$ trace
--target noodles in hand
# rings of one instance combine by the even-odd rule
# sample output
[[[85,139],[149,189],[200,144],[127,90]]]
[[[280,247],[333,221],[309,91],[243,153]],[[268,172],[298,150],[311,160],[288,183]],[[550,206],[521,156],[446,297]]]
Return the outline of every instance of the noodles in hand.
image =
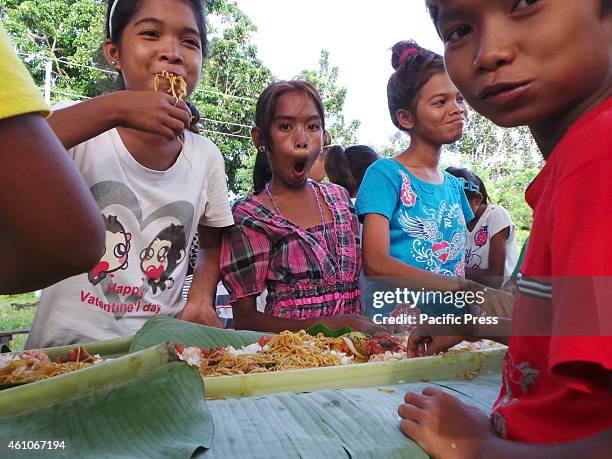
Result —
[[[164,78],[168,82],[169,88],[167,92],[174,97],[178,98],[180,100],[184,100],[184,98],[187,94],[187,89],[186,82],[182,76],[175,75],[165,70],[161,72],[154,75],[154,83],[155,91],[158,91],[159,89],[161,79]]]
[[[187,94],[187,87],[185,79],[182,76],[173,74],[165,70],[154,75],[154,87],[156,92],[159,90],[162,77],[168,82],[168,88],[167,92],[178,100],[183,100]],[[183,146],[184,142],[184,138],[182,133],[178,138],[178,140]]]

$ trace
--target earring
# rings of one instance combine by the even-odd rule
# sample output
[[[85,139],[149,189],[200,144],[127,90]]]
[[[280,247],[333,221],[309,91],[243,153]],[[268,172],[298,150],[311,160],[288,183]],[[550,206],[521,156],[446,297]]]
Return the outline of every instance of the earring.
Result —
[[[113,60],[112,62],[111,60],[111,65],[114,66],[118,63],[117,62]]]
[[[265,153],[266,151],[266,147],[264,145],[260,145],[262,146],[259,146],[258,151],[261,153]]]

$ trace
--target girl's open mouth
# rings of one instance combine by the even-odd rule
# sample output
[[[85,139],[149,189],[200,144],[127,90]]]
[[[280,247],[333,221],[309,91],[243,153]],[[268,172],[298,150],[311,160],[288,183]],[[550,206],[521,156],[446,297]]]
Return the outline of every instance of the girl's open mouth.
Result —
[[[295,163],[294,164],[294,172],[299,175],[303,174],[305,170],[305,165],[307,164],[303,161],[299,161]]]

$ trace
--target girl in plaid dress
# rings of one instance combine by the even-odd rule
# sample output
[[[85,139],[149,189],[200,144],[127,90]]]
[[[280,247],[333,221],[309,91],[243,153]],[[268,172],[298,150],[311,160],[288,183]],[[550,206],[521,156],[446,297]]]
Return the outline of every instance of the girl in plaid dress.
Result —
[[[385,331],[360,315],[359,288],[359,274],[361,267],[361,256],[358,246],[358,222],[346,190],[334,184],[318,184],[306,177],[322,148],[325,129],[323,104],[315,88],[305,80],[275,82],[263,91],[257,103],[255,126],[252,130],[252,138],[258,152],[253,174],[254,192],[238,200],[233,207],[235,225],[225,232],[221,252],[221,266],[223,282],[229,293],[236,328],[268,331],[299,330],[321,323],[336,328],[346,324],[357,330]],[[256,297],[265,289],[269,290],[264,314],[256,310]]]

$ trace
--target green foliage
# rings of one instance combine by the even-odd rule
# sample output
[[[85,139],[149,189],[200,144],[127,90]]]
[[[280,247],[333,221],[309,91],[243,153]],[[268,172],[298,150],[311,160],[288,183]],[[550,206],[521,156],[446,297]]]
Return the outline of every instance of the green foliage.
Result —
[[[360,121],[354,120],[347,122],[343,114],[343,110],[346,99],[347,89],[338,85],[339,68],[331,64],[329,58],[329,51],[322,49],[318,70],[303,70],[298,77],[308,80],[316,87],[320,94],[325,106],[326,116],[326,127],[331,135],[333,143],[341,144],[346,147],[356,143],[356,133],[360,126]]]
[[[29,329],[32,324],[36,309],[35,306],[32,306],[17,308],[9,304],[0,305],[0,331],[16,330],[21,329]]]
[[[18,330],[31,328],[36,310],[35,305],[39,299],[32,293],[25,294],[0,296],[0,331]],[[21,334],[19,335],[14,335],[10,345],[11,350],[23,350],[27,338],[27,334]],[[24,307],[16,307],[12,305],[18,305]]]
[[[407,149],[410,143],[410,139],[409,135],[405,132],[398,130],[394,135],[389,138],[390,143],[387,145],[379,148],[377,152],[380,156],[387,157],[392,157],[402,152]]]
[[[200,109],[201,115],[208,120],[203,121],[204,132],[219,148],[224,156],[229,188],[233,193],[242,194],[251,188],[250,173],[256,152],[250,139],[250,127],[253,123],[256,99],[263,90],[273,79],[272,73],[259,59],[256,46],[251,43],[251,36],[257,29],[251,21],[237,6],[235,2],[224,0],[213,0],[209,6],[209,22],[210,52],[200,84],[192,96],[192,100]]]
[[[108,75],[101,71],[77,66],[67,66],[63,61],[95,67],[102,67],[102,56],[100,52],[100,46],[103,40],[105,1],[99,0],[0,0],[0,19],[13,40],[19,52],[29,55],[24,58],[37,84],[43,87],[45,78],[45,62],[50,60],[53,64],[53,81],[58,97],[66,99],[60,92],[93,97],[106,92],[109,86]]]

